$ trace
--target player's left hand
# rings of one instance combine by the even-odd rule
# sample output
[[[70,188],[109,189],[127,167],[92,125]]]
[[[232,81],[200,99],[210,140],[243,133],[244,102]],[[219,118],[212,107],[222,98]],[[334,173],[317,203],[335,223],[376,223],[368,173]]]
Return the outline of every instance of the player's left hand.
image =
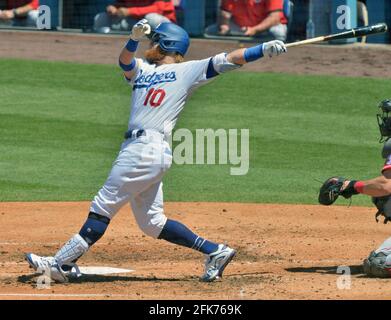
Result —
[[[136,41],[138,41],[140,40],[145,36],[151,33],[151,28],[146,19],[142,19],[134,25],[132,29],[131,38]]]
[[[354,185],[356,181],[352,180],[348,180],[342,177],[331,177],[324,182],[320,189],[318,199],[319,203],[323,205],[331,205],[337,200],[340,195],[347,199],[358,193],[354,190]]]
[[[270,58],[274,56],[277,56],[283,53],[287,52],[287,49],[284,43],[285,42],[283,42],[279,40],[272,40],[274,41],[267,42],[263,44],[263,51],[264,55],[268,55]]]

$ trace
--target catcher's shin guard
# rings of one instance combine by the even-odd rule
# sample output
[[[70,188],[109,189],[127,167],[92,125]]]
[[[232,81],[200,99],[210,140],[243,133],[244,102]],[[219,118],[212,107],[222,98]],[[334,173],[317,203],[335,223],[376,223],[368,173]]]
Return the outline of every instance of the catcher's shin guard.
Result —
[[[371,277],[384,278],[391,278],[391,262],[390,260],[391,256],[387,255],[383,252],[378,252],[377,254],[374,250],[369,256],[368,258],[364,260],[363,265],[363,267],[364,273]]]

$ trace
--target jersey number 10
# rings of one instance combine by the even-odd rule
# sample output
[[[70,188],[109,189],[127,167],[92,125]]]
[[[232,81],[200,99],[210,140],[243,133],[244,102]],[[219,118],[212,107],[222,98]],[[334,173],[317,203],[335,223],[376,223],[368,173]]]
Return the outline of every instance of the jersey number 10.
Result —
[[[154,90],[156,89],[152,88],[148,91],[148,93],[144,102],[144,106],[147,106],[148,104],[152,107],[155,108],[160,106],[166,94],[166,92],[162,89]]]

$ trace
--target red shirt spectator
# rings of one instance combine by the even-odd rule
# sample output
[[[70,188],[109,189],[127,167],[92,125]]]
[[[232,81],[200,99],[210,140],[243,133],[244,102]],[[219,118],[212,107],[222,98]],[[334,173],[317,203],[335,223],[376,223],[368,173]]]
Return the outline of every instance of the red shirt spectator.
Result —
[[[241,27],[252,27],[257,25],[263,21],[270,13],[275,12],[280,12],[280,20],[281,24],[287,24],[287,20],[283,12],[283,0],[223,0],[222,2],[221,9],[228,12],[232,13],[232,18],[235,23]]]
[[[150,13],[157,13],[162,15],[166,17],[172,21],[172,22],[176,22],[176,18],[174,5],[172,0],[119,0],[113,5],[118,8],[123,7],[129,8],[128,10],[130,15],[138,19],[142,18],[146,15]]]
[[[21,7],[28,5],[30,5],[34,10],[38,9],[39,5],[39,0],[7,0],[7,9],[9,9],[9,10]]]

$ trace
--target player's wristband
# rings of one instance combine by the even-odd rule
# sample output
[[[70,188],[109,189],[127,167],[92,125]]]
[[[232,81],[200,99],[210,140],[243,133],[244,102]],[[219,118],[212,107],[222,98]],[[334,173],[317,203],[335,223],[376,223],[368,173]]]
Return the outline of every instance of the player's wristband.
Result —
[[[119,59],[119,65],[123,71],[127,72],[131,71],[135,68],[136,64],[136,60],[134,58],[131,63],[129,65],[123,64]]]
[[[259,59],[263,57],[264,56],[263,49],[263,44],[262,44],[252,47],[246,49],[244,53],[244,58],[246,61],[247,62],[251,62]]]
[[[139,42],[132,39],[129,39],[125,47],[128,51],[132,52],[136,52],[136,51],[138,47]]]
[[[357,195],[359,193],[358,190],[356,190],[355,186],[357,182],[358,181],[352,180],[351,180],[343,191],[340,192],[340,195],[344,196],[345,198],[349,198],[354,195]]]
[[[364,189],[364,182],[360,181],[356,181],[358,182],[355,182],[354,187],[355,191],[358,193],[363,193]]]

